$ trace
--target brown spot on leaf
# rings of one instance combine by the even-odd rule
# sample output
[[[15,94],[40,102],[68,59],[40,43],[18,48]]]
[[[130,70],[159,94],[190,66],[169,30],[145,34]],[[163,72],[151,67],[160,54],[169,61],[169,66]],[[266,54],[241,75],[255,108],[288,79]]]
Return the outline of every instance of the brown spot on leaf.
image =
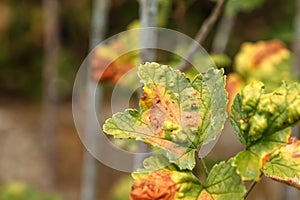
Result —
[[[280,125],[284,126],[288,123],[284,122],[281,122],[283,123]]]
[[[249,121],[249,119],[244,118],[243,121],[244,123],[248,123]]]
[[[268,161],[270,157],[273,153],[272,151],[271,153],[269,153],[263,157],[262,162],[262,167],[267,161],[268,163]]]
[[[300,152],[292,152],[291,156],[294,158],[300,158]]]
[[[161,129],[163,123],[166,119],[166,113],[162,106],[160,104],[156,104],[158,105],[155,105],[150,108],[149,117],[152,127],[154,127],[156,132],[159,129]]]
[[[195,112],[183,112],[182,115],[181,124],[183,128],[188,127],[198,127],[198,126],[200,122],[200,117],[199,113]]]
[[[191,106],[192,110],[193,109],[197,107],[197,104],[196,103],[192,103]]]

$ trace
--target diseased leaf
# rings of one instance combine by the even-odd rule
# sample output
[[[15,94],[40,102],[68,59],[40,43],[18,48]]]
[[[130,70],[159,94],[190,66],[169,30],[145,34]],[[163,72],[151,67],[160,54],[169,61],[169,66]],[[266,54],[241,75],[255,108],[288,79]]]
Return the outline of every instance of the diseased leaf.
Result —
[[[286,129],[273,133],[275,134],[268,135],[264,137],[258,142],[250,147],[249,146],[249,151],[253,152],[261,158],[273,151],[286,144],[287,143],[291,133],[291,128],[286,128]]]
[[[281,146],[286,144],[290,135],[291,131],[290,127],[285,129],[277,132],[271,135],[265,137],[261,139],[261,141],[253,145],[247,150],[241,152],[237,154],[234,158],[233,165],[236,166],[237,172],[239,174],[240,174],[243,180],[254,180],[258,181],[260,177],[261,173],[261,170],[265,161],[264,162],[265,157],[276,149],[277,149]]]
[[[297,80],[293,76],[291,72],[292,60],[292,54],[289,50],[285,44],[278,40],[272,40],[268,41],[260,41],[253,43],[248,43],[250,42],[243,43],[240,50],[235,57],[234,67],[236,72],[240,75],[245,83],[249,83],[255,80],[263,82],[266,86],[266,91],[270,92],[281,86],[282,80],[284,80],[291,83]]]
[[[96,48],[93,52],[91,56],[91,76],[94,81],[99,82],[110,81],[114,84],[116,84],[124,74],[136,66],[136,63],[138,59],[138,55],[139,55],[137,51],[129,52],[131,53],[124,54],[128,48],[128,42],[126,43],[119,38],[116,38],[109,43],[105,45],[101,45]]]
[[[290,127],[285,129],[277,132],[271,135],[269,135],[263,138],[257,143],[253,145],[247,150],[241,152],[235,156],[233,164],[237,169],[237,173],[240,174],[243,180],[253,180],[251,179],[258,181],[260,177],[262,167],[265,162],[265,157],[276,149],[286,144],[290,136],[291,131]]]
[[[237,96],[232,107],[232,112],[231,121],[242,143],[249,147],[258,142],[264,137],[271,135],[288,127],[295,125],[300,119],[300,87],[298,83],[288,85],[284,84],[272,93],[264,94],[264,85],[260,82],[254,81],[242,90],[242,95]]]
[[[270,156],[268,162],[265,163],[263,167],[263,171],[264,175],[277,181],[282,182],[297,188],[300,189],[300,142],[297,138],[293,138],[291,143],[284,146],[279,149],[272,154]]]
[[[133,109],[129,109],[122,113],[117,113],[105,122],[103,129],[106,133],[110,134],[117,138],[132,138],[143,141],[157,147],[165,150],[164,154],[169,160],[169,161],[178,165],[180,169],[192,169],[195,165],[194,153],[199,146],[215,138],[216,133],[222,129],[226,116],[225,112],[226,106],[226,93],[224,87],[223,71],[215,70],[209,70],[206,75],[201,76],[201,81],[198,77],[192,86],[190,82],[183,74],[167,65],[161,65],[157,63],[146,63],[139,66],[138,74],[143,84],[143,94],[140,100],[140,104],[141,112]]]
[[[208,199],[217,200],[226,200],[239,199],[243,199],[243,197],[246,192],[245,186],[243,184],[240,177],[236,172],[235,168],[232,165],[231,160],[227,162],[222,162],[214,166],[208,176],[206,183],[206,185],[201,193],[198,198],[198,200],[204,200]]]
[[[199,194],[202,188],[202,186],[198,179],[189,171],[179,171],[174,165],[170,165],[169,167],[162,169],[154,171],[147,171],[143,170],[135,172],[132,175],[135,181],[132,187],[131,195],[130,196],[132,200],[147,199],[152,199],[181,200],[195,200]]]
[[[131,175],[135,178],[135,183],[131,194],[137,199],[142,197],[146,199],[155,199],[159,197],[163,199],[206,200],[221,200],[242,199],[246,191],[245,187],[242,182],[240,176],[236,173],[235,169],[232,165],[231,160],[227,162],[224,161],[214,166],[209,174],[206,182],[206,186],[201,185],[198,179],[193,175],[191,171],[179,170],[177,166],[172,164],[160,169],[155,167],[156,164],[161,165],[160,162],[163,163],[165,158],[156,155],[146,159],[144,163],[146,169],[139,169]]]
[[[241,175],[243,180],[258,180],[261,174],[261,170],[263,166],[265,156],[273,152],[280,147],[287,144],[291,131],[290,127],[298,123],[300,116],[300,89],[299,84],[296,83],[289,85],[284,84],[279,88],[273,92],[268,94],[264,94],[264,85],[260,82],[254,82],[244,88],[241,95],[237,95],[232,108],[231,122],[237,135],[240,140],[248,149],[242,152],[241,152],[234,158],[233,165],[237,167],[237,172]]]

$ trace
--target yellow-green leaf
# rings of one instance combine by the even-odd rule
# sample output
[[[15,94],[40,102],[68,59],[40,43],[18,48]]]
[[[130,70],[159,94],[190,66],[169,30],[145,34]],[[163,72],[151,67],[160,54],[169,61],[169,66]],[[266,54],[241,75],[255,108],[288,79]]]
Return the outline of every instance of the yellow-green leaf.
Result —
[[[286,128],[294,125],[300,121],[300,87],[298,83],[288,85],[284,84],[282,86],[271,93],[265,94],[264,91],[264,85],[260,82],[254,81],[242,90],[242,94],[237,96],[232,107],[231,121],[234,127],[236,132],[242,143],[249,147],[258,142],[265,137],[273,134]]]
[[[225,89],[225,78],[223,69],[217,70],[219,69],[209,69],[206,73],[197,75],[192,83],[194,88],[199,92],[201,96],[200,103],[201,108],[200,111],[201,121],[201,125],[199,128],[200,139],[199,143],[205,144],[215,139],[217,134],[223,129],[224,124],[227,117],[226,110],[228,100],[227,93]]]
[[[204,187],[204,189],[200,194],[198,198],[198,200],[205,200],[209,199],[216,200],[230,200],[235,199],[239,200],[242,199],[246,192],[245,186],[244,186],[240,177],[236,172],[235,168],[232,166],[232,162],[231,160],[227,162],[222,162],[214,166],[209,174]]]
[[[117,138],[131,138],[142,141],[164,150],[164,154],[169,160],[169,161],[178,165],[180,169],[192,169],[195,165],[194,153],[199,146],[213,139],[223,126],[226,116],[226,93],[224,87],[223,71],[217,70],[209,70],[206,75],[199,76],[192,84],[183,74],[167,65],[161,65],[157,63],[146,63],[139,66],[138,74],[144,86],[140,102],[141,112],[130,108],[124,112],[115,114],[105,122],[103,129],[105,132]]]
[[[236,168],[236,172],[240,175],[243,180],[254,180],[258,181],[260,177],[261,172],[260,171],[262,164],[262,159],[257,155],[250,151],[242,151],[238,153],[234,158],[233,166],[237,167]]]
[[[253,82],[252,84],[248,85],[242,90],[242,94],[237,96],[232,107],[231,121],[234,127],[235,132],[240,140],[248,149],[238,154],[234,159],[234,164],[237,168],[237,172],[242,176],[243,180],[258,180],[261,174],[261,170],[264,163],[265,156],[271,153],[283,145],[287,144],[291,131],[291,127],[300,121],[300,87],[298,83],[288,85],[284,84],[272,93],[264,94],[264,85],[260,82]]]
[[[291,143],[284,146],[279,149],[272,154],[269,159],[264,165],[263,170],[264,175],[277,181],[282,182],[297,188],[300,189],[300,142],[297,138],[293,138]]]

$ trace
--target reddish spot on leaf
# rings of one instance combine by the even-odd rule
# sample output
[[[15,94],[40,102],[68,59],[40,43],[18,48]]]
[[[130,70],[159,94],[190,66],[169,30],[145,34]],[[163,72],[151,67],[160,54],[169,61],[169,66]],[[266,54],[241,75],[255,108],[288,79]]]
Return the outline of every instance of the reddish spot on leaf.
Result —
[[[267,161],[268,163],[268,161],[270,157],[273,153],[272,151],[271,153],[269,153],[263,157],[262,162],[262,167]]]
[[[243,121],[244,123],[248,123],[250,121],[248,119],[244,118]]]
[[[188,126],[193,127],[197,127],[200,121],[200,118],[198,113],[194,112],[183,112],[182,114],[182,118],[181,123],[183,127],[187,127]]]
[[[150,108],[149,117],[150,123],[151,125],[154,129],[156,133],[158,133],[162,132],[162,125],[166,118],[166,113],[163,107],[159,104],[158,104],[156,105],[155,105]]]

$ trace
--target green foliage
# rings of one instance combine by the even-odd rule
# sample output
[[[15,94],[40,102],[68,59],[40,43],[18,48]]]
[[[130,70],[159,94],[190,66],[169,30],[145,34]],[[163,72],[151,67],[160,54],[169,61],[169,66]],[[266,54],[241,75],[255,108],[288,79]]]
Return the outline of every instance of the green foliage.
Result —
[[[41,194],[36,191],[30,187],[23,183],[17,182],[13,182],[13,183],[3,186],[0,189],[0,199],[3,200],[60,200],[60,198],[56,195],[49,195]]]
[[[218,164],[215,165],[210,172],[207,178],[205,188],[206,189],[201,192],[207,192],[211,194],[212,198],[216,200],[220,199],[221,200],[242,199],[246,191],[246,190],[239,176],[236,172],[234,167],[232,167],[231,160],[227,162],[223,161]],[[200,200],[201,198],[201,193],[200,195]]]
[[[300,92],[300,87],[297,83],[289,85],[284,84],[279,88],[273,92],[268,94],[264,94],[264,85],[260,82],[253,82],[246,86],[242,91],[242,95],[238,95],[235,100],[233,106],[231,120],[236,132],[242,143],[249,147],[256,143],[264,137],[269,136],[290,126],[292,126],[300,120],[300,100],[298,96]]]
[[[232,112],[231,121],[234,127],[236,133],[241,142],[247,147],[247,150],[239,153],[234,160],[234,165],[237,166],[237,172],[242,176],[243,180],[258,180],[261,174],[260,170],[263,164],[263,158],[270,153],[287,143],[290,136],[290,127],[297,123],[300,119],[300,88],[299,84],[283,85],[272,93],[266,94],[264,92],[264,85],[260,82],[253,82],[244,88],[241,95],[237,95],[232,107]]]
[[[175,164],[167,165],[167,159],[160,155],[156,155],[146,159],[144,163],[145,169],[139,169],[135,172],[132,175],[135,180],[141,181],[146,180],[151,183],[145,187],[144,186],[145,193],[150,192],[151,194],[151,189],[147,188],[154,184],[156,177],[160,183],[163,188],[165,184],[162,183],[167,177],[161,178],[159,174],[163,171],[168,172],[171,179],[174,183],[178,189],[175,193],[174,199],[189,199],[193,200],[198,199],[204,199],[208,196],[216,200],[220,199],[224,200],[235,199],[241,199],[246,191],[245,187],[243,185],[239,176],[236,172],[234,167],[232,167],[231,161],[227,162],[222,162],[218,164],[213,167],[209,174],[205,185],[201,184],[197,178],[190,171],[184,170],[180,170]],[[144,195],[140,193],[140,197]],[[133,186],[134,188],[139,186]]]
[[[161,197],[168,199],[214,200],[223,199],[243,199],[247,193],[243,181],[259,181],[262,174],[275,180],[300,188],[300,142],[296,141],[288,145],[291,132],[291,127],[300,121],[300,87],[298,83],[289,84],[283,83],[281,87],[270,93],[265,92],[263,83],[255,81],[245,87],[236,97],[232,106],[231,122],[238,138],[246,148],[228,161],[223,161],[213,166],[208,174],[205,184],[201,183],[192,173],[196,162],[195,154],[200,146],[215,139],[218,132],[222,130],[226,116],[227,94],[224,89],[225,80],[223,70],[211,69],[204,73],[196,75],[191,83],[184,74],[166,65],[161,65],[157,63],[146,63],[139,66],[138,74],[143,84],[143,94],[140,100],[140,111],[133,109],[128,109],[121,113],[116,113],[104,123],[103,130],[116,138],[130,138],[146,142],[157,150],[154,155],[144,160],[144,168],[136,171],[132,175],[135,180],[131,193],[131,199],[143,198],[148,199],[155,199]]]
[[[192,83],[193,87],[199,92],[203,100],[201,101],[202,105],[200,108],[200,118],[203,119],[198,131],[201,135],[200,144],[205,144],[210,141],[215,139],[217,134],[222,130],[225,120],[227,116],[226,112],[227,98],[227,94],[224,89],[225,85],[225,79],[223,76],[224,70],[217,70],[209,69],[206,73],[197,75],[194,79]]]

